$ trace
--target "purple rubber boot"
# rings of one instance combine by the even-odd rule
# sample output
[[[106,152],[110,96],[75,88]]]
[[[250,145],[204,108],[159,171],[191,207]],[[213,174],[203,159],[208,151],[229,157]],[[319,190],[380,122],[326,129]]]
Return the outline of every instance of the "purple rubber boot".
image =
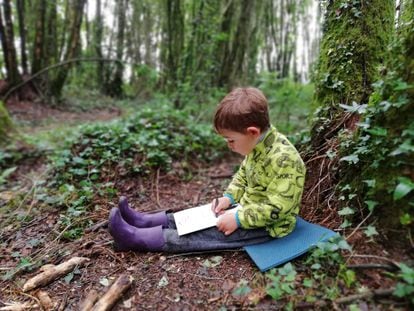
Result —
[[[126,197],[122,196],[120,199],[118,206],[123,219],[129,224],[135,227],[140,228],[148,228],[157,226],[161,225],[164,229],[168,227],[168,219],[165,212],[159,212],[150,214],[142,213],[136,211],[129,207],[128,202]]]
[[[119,208],[113,208],[110,213],[109,220],[109,231],[115,242],[115,249],[118,251],[160,251],[165,243],[162,227],[161,225],[150,228],[137,228],[128,224],[122,217]]]

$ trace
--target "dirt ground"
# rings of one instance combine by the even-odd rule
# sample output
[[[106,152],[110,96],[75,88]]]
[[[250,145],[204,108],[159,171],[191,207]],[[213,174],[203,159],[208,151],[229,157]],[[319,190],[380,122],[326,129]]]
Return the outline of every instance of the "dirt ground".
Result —
[[[283,304],[264,296],[265,277],[256,267],[245,252],[240,250],[199,254],[179,254],[115,252],[106,224],[110,209],[117,205],[117,197],[107,200],[96,196],[94,211],[86,216],[91,224],[81,239],[72,242],[61,240],[63,232],[58,230],[59,215],[62,211],[51,208],[39,210],[35,202],[29,197],[14,211],[0,215],[1,224],[9,224],[0,228],[0,274],[13,274],[12,280],[0,280],[0,308],[12,304],[40,309],[39,304],[48,310],[45,295],[50,298],[50,310],[79,310],[80,303],[95,289],[101,296],[115,279],[124,274],[134,278],[132,286],[112,310],[138,310],[280,310]],[[192,168],[192,178],[186,181],[179,167],[171,173],[154,172],[148,179],[131,179],[114,181],[119,194],[126,195],[135,209],[142,211],[162,210],[175,211],[210,201],[221,193],[230,180],[231,175],[240,158],[230,157],[208,166],[202,165]],[[387,248],[377,242],[368,242],[359,230],[352,238],[354,252],[347,264],[361,266],[368,263],[388,264],[394,261],[409,260],[413,250],[404,248],[395,241],[386,241]],[[21,287],[29,278],[39,273],[38,269],[17,268],[22,258],[30,256],[40,266],[47,263],[58,264],[76,256],[86,257],[90,260],[72,273],[36,290],[24,293]],[[28,105],[9,110],[15,117],[33,123],[46,116],[55,122],[67,121],[108,120],[120,115],[118,110],[98,111],[80,114],[43,108],[43,113],[34,115],[27,110],[38,108]],[[11,188],[0,193],[0,205],[15,198],[17,192],[30,192],[34,180],[47,169],[41,158],[14,173],[14,185],[25,185],[21,189]],[[373,289],[388,288],[394,284],[385,276],[387,272],[380,269],[367,268],[356,268],[358,278],[362,285]],[[376,304],[359,303],[363,310],[373,306],[375,310],[403,310],[407,307],[385,297]],[[241,280],[247,280],[254,290],[248,295],[239,296],[232,293]],[[302,257],[293,261],[298,272],[305,270]],[[29,212],[31,217],[30,221],[22,223],[18,219]],[[309,207],[304,205],[301,213],[304,218],[310,213]],[[315,309],[311,305],[304,304],[305,309]],[[330,229],[336,229],[338,225],[332,224]]]

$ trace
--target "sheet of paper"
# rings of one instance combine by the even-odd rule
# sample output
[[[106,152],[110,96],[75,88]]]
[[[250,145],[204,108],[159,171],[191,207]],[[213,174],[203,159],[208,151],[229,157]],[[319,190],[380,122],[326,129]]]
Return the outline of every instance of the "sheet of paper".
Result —
[[[217,219],[215,215],[211,209],[211,204],[207,204],[196,207],[187,209],[174,213],[174,217],[177,228],[178,233],[180,236],[185,234],[215,226],[218,218]]]
[[[211,209],[211,203],[187,209],[174,213],[174,219],[177,227],[178,235],[184,235],[193,232],[216,226],[217,221],[220,216],[216,217],[214,212]],[[236,211],[237,207],[226,211],[226,213],[232,212],[233,213]]]

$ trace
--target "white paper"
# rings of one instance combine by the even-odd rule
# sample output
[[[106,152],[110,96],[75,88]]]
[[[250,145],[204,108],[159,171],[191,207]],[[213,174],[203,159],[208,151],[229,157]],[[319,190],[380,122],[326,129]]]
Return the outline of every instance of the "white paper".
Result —
[[[211,210],[211,203],[187,209],[174,213],[174,219],[177,227],[177,231],[179,236],[187,234],[193,232],[216,226],[218,219],[221,216],[216,217],[215,213]],[[237,207],[226,211],[226,213],[230,212],[234,213],[237,209]]]

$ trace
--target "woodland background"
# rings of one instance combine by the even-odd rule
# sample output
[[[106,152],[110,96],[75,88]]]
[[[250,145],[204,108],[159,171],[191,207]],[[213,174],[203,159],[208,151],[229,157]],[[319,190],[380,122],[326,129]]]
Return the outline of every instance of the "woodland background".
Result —
[[[105,265],[115,258],[124,264],[139,260],[154,263],[150,254],[121,256],[110,253],[105,228],[89,229],[106,218],[111,205],[120,194],[128,194],[140,210],[170,209],[177,210],[210,200],[224,188],[239,160],[227,152],[224,144],[213,131],[210,124],[215,105],[232,87],[250,85],[259,87],[269,99],[272,122],[295,143],[307,165],[307,178],[301,217],[340,232],[342,239],[318,247],[309,257],[264,274],[257,274],[244,258],[229,256],[204,257],[203,269],[212,274],[226,272],[233,276],[232,282],[213,298],[206,289],[219,281],[201,282],[199,290],[207,301],[214,300],[211,308],[266,307],[273,304],[277,308],[340,306],[355,310],[373,306],[407,309],[413,304],[414,282],[413,258],[414,188],[413,156],[414,120],[413,98],[414,94],[414,1],[354,0],[321,1],[299,0],[161,0],[157,1],[109,0],[10,1],[2,0],[0,4],[0,30],[2,49],[0,56],[0,179],[1,261],[5,291],[0,302],[35,303],[21,293],[21,281],[44,263],[58,263],[73,255],[78,246],[87,241],[100,240],[108,253],[89,255]],[[95,271],[88,273],[87,283],[75,275],[60,288],[75,286],[89,289],[96,280],[106,278]],[[177,291],[180,286],[168,272],[161,276],[154,270],[155,287]],[[50,290],[49,295],[60,305],[76,305],[81,297]],[[127,300],[149,309],[151,303],[140,300],[142,288],[136,287]],[[197,290],[192,289],[172,298],[182,308]],[[144,295],[159,308],[166,300],[147,288]],[[250,278],[232,272],[225,262],[240,264],[240,259]],[[179,196],[163,195],[162,191],[177,193],[177,189],[188,189]],[[43,228],[42,217],[48,217],[49,225]],[[188,259],[197,266],[199,258]],[[171,281],[159,285],[163,277]]]

